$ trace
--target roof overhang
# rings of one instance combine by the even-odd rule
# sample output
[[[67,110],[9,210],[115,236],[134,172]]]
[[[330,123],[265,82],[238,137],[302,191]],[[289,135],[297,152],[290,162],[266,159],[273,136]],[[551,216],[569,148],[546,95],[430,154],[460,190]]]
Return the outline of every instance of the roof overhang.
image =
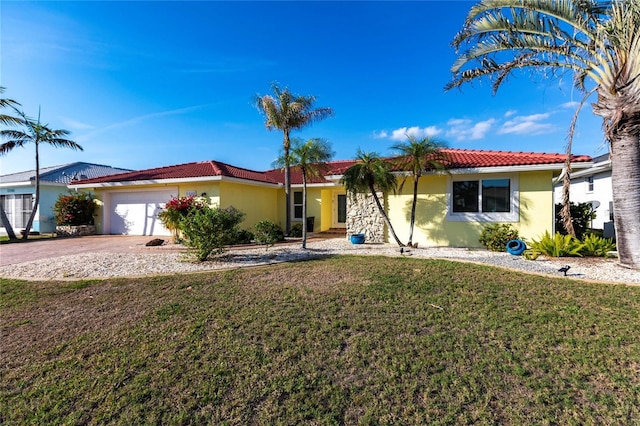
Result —
[[[11,182],[0,183],[0,188],[23,187],[35,186],[35,180],[29,180],[31,181]],[[48,186],[47,187],[55,186],[62,187],[67,187],[68,184],[57,182],[40,181],[40,187]]]
[[[543,171],[561,171],[564,167],[564,163],[555,163],[551,164],[528,165],[508,166],[487,167],[467,168],[457,168],[424,172],[423,176],[445,175],[448,174],[454,175],[469,174],[484,174],[507,173],[520,172]],[[578,163],[571,163],[571,168],[575,170],[578,169],[589,169],[593,166],[593,162],[582,162]],[[325,178],[332,181],[338,181],[342,179],[343,175],[330,175]],[[411,176],[411,172],[393,172],[397,176]]]
[[[256,181],[252,180],[222,176],[205,176],[203,177],[173,178],[169,179],[158,179],[131,181],[102,182],[98,183],[88,183],[68,184],[69,188],[85,189],[96,188],[109,188],[132,187],[137,187],[153,185],[163,185],[189,183],[220,182],[222,181],[238,183],[248,185],[269,187],[276,188],[282,187],[282,184]]]

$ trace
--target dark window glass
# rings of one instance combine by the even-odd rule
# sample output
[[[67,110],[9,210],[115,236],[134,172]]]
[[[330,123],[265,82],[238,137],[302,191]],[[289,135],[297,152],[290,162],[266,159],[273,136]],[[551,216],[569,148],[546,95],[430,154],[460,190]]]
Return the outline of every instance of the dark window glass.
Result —
[[[346,223],[346,195],[344,195],[340,194],[339,196],[338,194],[338,223]]]
[[[491,179],[482,181],[482,212],[510,212],[510,179]]]
[[[294,219],[302,219],[302,213],[303,195],[302,191],[294,191],[293,194],[293,205],[294,203],[293,209]]]
[[[452,208],[453,212],[479,212],[479,181],[459,181],[457,182],[453,182],[453,202]]]

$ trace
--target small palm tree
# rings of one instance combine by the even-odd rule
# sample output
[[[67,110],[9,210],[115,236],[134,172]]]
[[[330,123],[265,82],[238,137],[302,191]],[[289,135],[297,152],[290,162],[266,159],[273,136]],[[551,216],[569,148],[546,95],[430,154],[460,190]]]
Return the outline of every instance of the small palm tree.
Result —
[[[325,140],[316,138],[310,139],[305,142],[298,138],[294,138],[287,158],[284,154],[274,162],[274,167],[283,168],[289,166],[296,167],[300,169],[302,175],[303,185],[303,191],[302,216],[303,220],[302,227],[302,248],[306,250],[307,232],[307,178],[320,176],[322,171],[326,169],[328,160],[329,162],[334,154],[329,143]]]
[[[441,142],[429,137],[418,139],[412,135],[407,135],[407,141],[394,144],[392,148],[400,157],[396,160],[402,168],[409,171],[413,179],[413,196],[410,223],[410,231],[408,245],[412,246],[412,242],[415,220],[419,179],[428,170],[443,170],[445,167],[443,162],[445,158],[444,154],[441,150],[445,145]],[[404,179],[399,189],[401,189],[407,179]]]
[[[378,191],[387,192],[396,190],[397,185],[396,178],[392,172],[389,162],[383,161],[376,152],[366,153],[359,149],[356,156],[356,162],[344,172],[341,182],[351,194],[369,192],[373,197],[378,209],[396,242],[400,247],[404,246],[398,238],[392,225],[383,207],[377,194]]]
[[[291,131],[300,129],[308,126],[314,122],[324,119],[333,115],[333,109],[326,107],[313,108],[316,98],[312,96],[301,96],[292,94],[288,88],[281,89],[276,83],[272,84],[273,95],[256,95],[255,102],[258,109],[265,117],[265,125],[268,130],[278,129],[282,131],[284,136],[283,147],[285,161],[288,161],[291,144],[290,137]],[[290,232],[291,223],[290,176],[290,164],[284,164],[285,179],[286,225],[285,229],[287,236]]]
[[[4,209],[4,204],[0,201],[0,222],[5,229],[10,240],[15,240],[16,236],[11,224],[8,218]],[[0,114],[0,123],[6,125],[14,125],[22,123],[19,118],[12,115],[4,114]],[[13,100],[6,98],[0,98],[0,108],[17,108],[20,104]],[[0,86],[0,94],[4,93],[5,87]]]
[[[451,44],[462,52],[452,67],[453,79],[445,88],[450,89],[482,77],[492,78],[494,94],[511,73],[523,69],[543,71],[550,77],[556,77],[568,72],[572,73],[575,87],[585,94],[580,106],[593,94],[597,94],[597,100],[592,105],[594,113],[602,118],[605,136],[609,143],[612,168],[614,219],[616,228],[618,253],[620,264],[640,270],[640,142],[640,12],[640,0],[482,0],[472,7],[461,30]]]
[[[39,115],[37,121],[26,116],[24,112],[14,109],[19,116],[20,124],[24,129],[7,129],[0,131],[0,137],[8,140],[0,145],[0,155],[4,155],[17,147],[23,147],[28,143],[35,143],[35,161],[36,165],[35,176],[35,198],[31,213],[24,232],[23,239],[27,239],[32,226],[39,203],[40,191],[39,160],[39,144],[47,144],[59,148],[63,147],[78,150],[84,150],[81,146],[75,142],[64,138],[71,132],[64,130],[52,130],[47,125],[41,124]]]

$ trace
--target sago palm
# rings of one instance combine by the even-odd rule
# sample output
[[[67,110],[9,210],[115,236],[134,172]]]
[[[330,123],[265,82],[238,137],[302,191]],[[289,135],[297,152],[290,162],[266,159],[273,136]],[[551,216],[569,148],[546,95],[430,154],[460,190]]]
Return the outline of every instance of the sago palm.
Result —
[[[445,158],[444,154],[441,150],[445,145],[441,142],[429,137],[418,139],[411,135],[407,135],[407,141],[396,143],[391,147],[399,156],[398,160],[400,167],[404,170],[409,172],[413,180],[413,195],[410,222],[410,232],[408,241],[408,245],[411,246],[412,242],[415,220],[419,180],[427,170],[443,170],[445,167],[443,162]],[[405,183],[403,181],[401,186]]]
[[[568,73],[572,75],[575,86],[585,94],[583,101],[595,92],[598,98],[592,105],[594,114],[602,117],[605,136],[609,143],[612,168],[614,219],[616,230],[620,264],[640,270],[640,138],[640,0],[483,0],[471,8],[461,31],[454,37],[453,44],[461,53],[452,68],[453,79],[446,87],[450,89],[482,77],[492,78],[494,93],[515,70],[528,69],[542,71],[548,77],[558,77]]]
[[[0,155],[4,155],[17,147],[23,147],[29,143],[35,144],[35,198],[31,213],[25,228],[23,239],[27,239],[32,226],[39,203],[40,193],[39,158],[39,144],[46,144],[58,148],[68,148],[76,150],[84,150],[81,146],[75,142],[65,138],[70,132],[66,130],[53,130],[40,122],[40,117],[36,120],[27,117],[23,111],[15,110],[19,117],[21,128],[13,129],[5,129],[0,132],[0,138],[8,140],[0,145]]]
[[[305,142],[298,138],[294,138],[291,145],[288,158],[283,155],[278,158],[274,164],[275,167],[283,168],[287,166],[296,167],[301,171],[303,183],[302,218],[302,248],[306,250],[307,234],[307,184],[308,178],[313,177],[320,176],[327,166],[327,162],[333,157],[333,152],[329,143],[322,139],[316,138],[310,139]]]
[[[403,245],[397,236],[377,194],[378,191],[385,193],[396,190],[397,182],[389,163],[380,158],[378,154],[373,152],[367,153],[359,149],[356,156],[356,162],[344,172],[341,182],[345,187],[347,191],[352,194],[369,192],[372,196],[380,213],[388,228],[392,236],[401,248]]]
[[[315,96],[301,96],[292,94],[288,88],[281,89],[277,84],[272,84],[273,95],[255,95],[256,108],[265,115],[265,125],[268,130],[278,129],[282,131],[284,136],[283,143],[284,158],[287,159],[291,145],[290,135],[291,131],[300,129],[308,126],[314,122],[321,120],[333,115],[333,109],[326,107],[313,107],[316,100]],[[290,164],[285,164],[284,169],[285,175],[286,233],[289,234],[291,225],[290,174]]]

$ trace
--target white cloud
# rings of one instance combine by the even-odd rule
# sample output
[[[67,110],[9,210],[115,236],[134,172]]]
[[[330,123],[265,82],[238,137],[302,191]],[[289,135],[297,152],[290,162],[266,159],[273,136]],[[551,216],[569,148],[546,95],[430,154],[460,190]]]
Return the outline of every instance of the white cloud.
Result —
[[[568,109],[574,109],[578,107],[580,103],[576,101],[569,101],[571,102],[567,102],[560,105],[561,108]]]
[[[381,130],[383,131],[373,131],[373,138],[376,139],[383,139],[388,137],[388,132],[385,130]]]
[[[534,114],[526,116],[519,116],[505,122],[499,130],[498,134],[539,134],[548,133],[554,130],[554,126],[551,124],[543,121],[549,118],[550,114],[545,113],[543,114]]]
[[[508,110],[504,115],[505,117],[509,117],[515,115],[517,112],[517,110]]]
[[[94,127],[95,126],[89,124],[80,122],[66,117],[60,117],[60,119],[64,126],[72,129],[85,130],[93,129]]]
[[[408,135],[418,139],[428,137],[432,137],[436,136],[443,131],[435,126],[432,126],[421,128],[417,126],[414,126],[409,128],[405,127],[399,128],[392,131],[391,138],[393,140],[402,141],[406,139]]]
[[[182,115],[205,107],[209,104],[199,105],[171,110],[148,114],[135,117],[119,122],[111,124],[105,127],[93,130],[88,133],[77,137],[75,140],[80,142],[84,142],[90,140],[95,135],[103,132],[135,125],[148,120],[167,116]]]
[[[497,121],[498,120],[492,118],[490,119],[474,123],[472,120],[466,119],[451,119],[446,123],[449,127],[446,133],[446,136],[460,141],[467,140],[474,140],[483,139]]]

